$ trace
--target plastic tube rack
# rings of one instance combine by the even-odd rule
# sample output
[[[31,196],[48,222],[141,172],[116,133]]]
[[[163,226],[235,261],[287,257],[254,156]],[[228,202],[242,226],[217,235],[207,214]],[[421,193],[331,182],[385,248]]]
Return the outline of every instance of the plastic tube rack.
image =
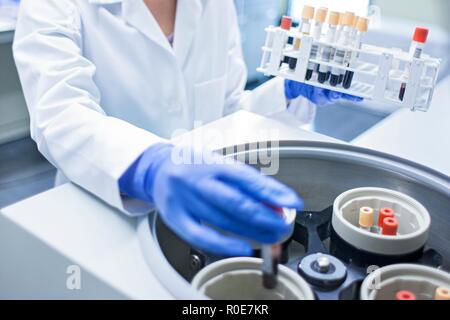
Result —
[[[427,111],[430,105],[437,80],[440,66],[440,60],[423,54],[420,59],[412,58],[409,53],[396,48],[391,49],[364,44],[359,48],[341,45],[337,43],[326,42],[323,33],[320,40],[314,40],[312,36],[303,34],[293,27],[288,30],[277,27],[271,26],[266,29],[267,36],[265,44],[262,49],[263,53],[260,67],[256,70],[268,76],[276,76],[356,96],[375,101],[408,108],[412,110]],[[307,67],[309,62],[321,65],[325,65],[347,71],[354,72],[354,79],[350,88],[346,89],[341,86],[332,86],[328,83],[318,83],[316,72],[311,80],[306,80]],[[313,45],[319,45],[319,51],[325,46],[331,47],[333,51],[337,49],[345,50],[350,57],[350,61],[357,61],[352,67],[347,64],[337,64],[333,61],[327,62],[320,60],[320,53],[317,59],[310,59]],[[297,58],[297,64],[294,70],[289,69],[287,63],[282,63],[285,58]],[[302,42],[299,50],[295,50],[290,44],[298,39]],[[402,101],[399,94],[402,83],[406,83],[406,90]]]

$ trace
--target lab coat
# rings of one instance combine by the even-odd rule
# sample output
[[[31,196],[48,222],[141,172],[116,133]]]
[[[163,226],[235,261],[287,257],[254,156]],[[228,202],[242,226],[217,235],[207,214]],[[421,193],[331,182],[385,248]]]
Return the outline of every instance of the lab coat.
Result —
[[[283,79],[273,79],[252,92],[245,92],[246,70],[242,55],[236,12],[232,0],[178,0],[173,47],[169,43],[156,21],[142,0],[22,0],[16,29],[13,51],[31,119],[31,134],[42,154],[68,179],[99,197],[109,204],[131,215],[147,213],[150,205],[122,196],[117,181],[130,165],[151,145],[171,138],[174,132],[193,129],[194,124],[210,122],[241,108],[266,115],[286,110]],[[297,107],[300,120],[306,123],[314,117],[313,105],[299,101]]]

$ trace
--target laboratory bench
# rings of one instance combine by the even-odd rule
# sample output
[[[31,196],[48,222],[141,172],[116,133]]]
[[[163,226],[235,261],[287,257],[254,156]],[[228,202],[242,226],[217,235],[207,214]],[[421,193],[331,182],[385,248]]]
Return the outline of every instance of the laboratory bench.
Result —
[[[399,110],[378,123],[352,141],[352,144],[359,146],[373,149],[414,161],[450,176],[450,76],[448,76],[437,85],[435,90],[433,100],[429,111],[425,113],[421,112],[412,112],[406,109]]]

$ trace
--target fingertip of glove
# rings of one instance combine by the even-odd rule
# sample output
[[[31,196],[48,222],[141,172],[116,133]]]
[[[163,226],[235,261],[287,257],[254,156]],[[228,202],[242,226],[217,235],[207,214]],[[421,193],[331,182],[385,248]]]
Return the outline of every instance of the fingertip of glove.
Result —
[[[332,91],[331,90],[329,96],[330,100],[334,101],[339,100],[342,96],[342,94],[338,92]]]
[[[299,211],[302,211],[304,208],[304,203],[303,199],[297,196],[296,195],[297,201],[297,202],[295,206],[291,208],[294,208]]]
[[[292,81],[292,80],[285,79],[284,85],[285,97],[290,100],[295,98],[294,94],[293,89],[291,86],[293,82]]]
[[[286,195],[281,196],[277,199],[277,203],[276,206],[281,207],[294,209],[298,210],[302,210],[304,206],[304,203],[302,199],[293,191],[290,192],[285,194]]]
[[[341,97],[343,98],[350,101],[356,102],[360,102],[364,100],[362,97],[355,96],[346,94],[345,94]]]

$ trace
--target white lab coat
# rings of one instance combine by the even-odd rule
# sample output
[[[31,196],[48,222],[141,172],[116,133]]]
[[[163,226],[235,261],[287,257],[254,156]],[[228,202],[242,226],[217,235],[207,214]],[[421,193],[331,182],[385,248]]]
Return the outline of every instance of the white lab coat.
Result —
[[[182,129],[191,130],[196,122],[207,123],[242,108],[262,114],[269,114],[286,109],[282,79],[275,79],[251,92],[245,92],[246,70],[242,56],[236,13],[232,0],[178,0],[173,49],[142,0],[22,0],[13,48],[15,58],[31,119],[31,134],[42,154],[68,178],[113,206],[131,215],[146,213],[149,208],[146,204],[121,196],[117,180],[142,152],[153,144],[169,139],[174,132]],[[311,105],[298,106],[304,122],[310,121],[314,113]]]

